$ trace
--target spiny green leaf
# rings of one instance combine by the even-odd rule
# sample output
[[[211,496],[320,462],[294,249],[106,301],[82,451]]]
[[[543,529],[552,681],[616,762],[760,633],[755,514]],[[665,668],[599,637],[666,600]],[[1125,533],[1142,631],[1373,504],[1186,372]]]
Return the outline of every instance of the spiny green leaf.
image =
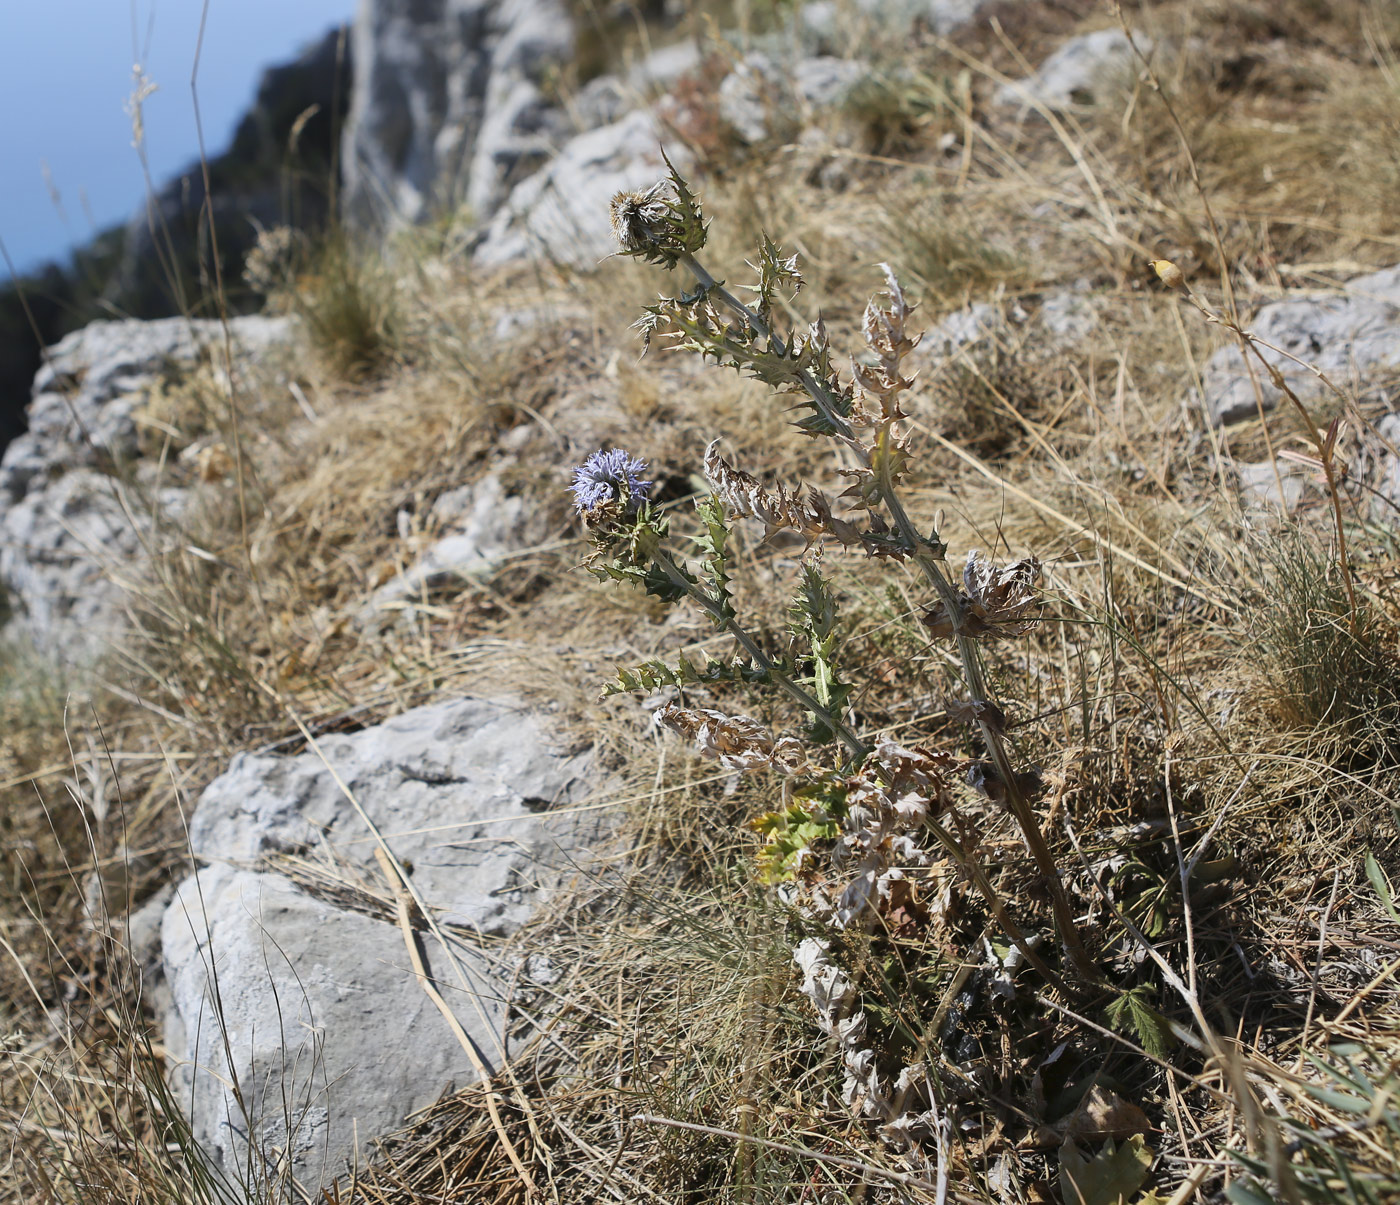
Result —
[[[711,583],[711,596],[718,609],[710,615],[716,626],[723,628],[736,617],[729,585],[730,579],[727,567],[727,541],[731,530],[726,523],[724,506],[718,497],[712,495],[696,503],[696,509],[702,521],[703,529],[697,540],[703,552],[703,564]]]
[[[673,603],[685,597],[686,591],[655,563],[646,566],[611,563],[606,563],[593,567],[591,571],[601,579],[610,578],[614,580],[630,582],[642,586],[648,595],[653,595],[668,603]]]
[[[782,257],[778,246],[764,233],[761,238],[757,265],[753,265],[759,273],[758,285],[747,287],[757,295],[756,309],[759,316],[770,329],[772,325],[772,313],[778,289],[787,286],[795,293],[802,288],[803,280],[797,269],[797,256]]]
[[[769,679],[769,672],[737,661],[727,662],[709,659],[703,667],[698,667],[682,654],[673,667],[658,659],[646,661],[631,669],[620,669],[614,678],[603,686],[601,698],[621,693],[640,692],[648,693],[665,687],[683,688],[688,686],[709,685],[721,682],[766,683]]]
[[[805,639],[811,650],[812,673],[802,680],[810,686],[817,701],[830,713],[839,714],[853,689],[852,685],[841,680],[834,665],[839,639],[836,601],[829,584],[812,561],[803,564],[801,586],[789,609],[789,630],[800,639]],[[828,743],[836,738],[831,726],[809,712],[809,736],[818,743]]]

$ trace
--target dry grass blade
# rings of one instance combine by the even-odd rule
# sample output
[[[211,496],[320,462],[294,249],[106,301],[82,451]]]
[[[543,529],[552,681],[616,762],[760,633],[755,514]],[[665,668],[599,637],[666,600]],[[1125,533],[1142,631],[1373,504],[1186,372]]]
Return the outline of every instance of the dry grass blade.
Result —
[[[376,858],[397,902],[398,922],[417,980],[447,1022],[454,1036],[468,1056],[481,1079],[484,1098],[497,1135],[530,1198],[538,1197],[539,1191],[532,1176],[521,1160],[501,1118],[497,1104],[497,1095],[492,1085],[492,1075],[475,1043],[467,1033],[427,972],[413,927],[411,912],[412,900],[401,872],[383,848],[375,848]]]

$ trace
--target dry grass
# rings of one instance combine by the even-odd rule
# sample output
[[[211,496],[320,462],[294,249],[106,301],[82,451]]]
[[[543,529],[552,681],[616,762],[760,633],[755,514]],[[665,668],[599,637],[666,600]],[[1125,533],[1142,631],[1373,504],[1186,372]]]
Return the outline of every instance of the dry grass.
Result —
[[[704,188],[715,234],[706,258],[737,281],[760,228],[802,255],[810,286],[795,301],[849,345],[879,259],[906,274],[931,321],[975,299],[1032,315],[1003,343],[924,371],[909,406],[920,458],[909,503],[925,521],[941,508],[951,548],[1040,554],[1048,570],[1045,619],[1029,637],[989,649],[988,666],[1020,755],[1044,772],[1040,809],[1115,991],[1061,1000],[1026,980],[1010,1002],[987,990],[985,939],[1000,940],[972,893],[916,939],[880,935],[842,947],[892,1048],[922,1048],[938,1065],[954,1130],[951,1200],[1053,1201],[1056,1148],[1044,1136],[1095,1074],[1147,1111],[1162,1199],[1205,1169],[1188,1200],[1216,1201],[1249,1165],[1289,1200],[1395,1200],[1396,926],[1362,867],[1365,851],[1399,885],[1395,538],[1349,519],[1366,614],[1357,627],[1338,587],[1326,505],[1314,486],[1288,521],[1241,509],[1229,470],[1298,434],[1286,411],[1213,434],[1183,398],[1215,342],[1196,314],[1146,283],[1145,252],[1171,254],[1215,305],[1222,262],[1161,103],[1144,85],[1056,126],[991,109],[996,75],[1043,56],[1090,8],[1026,4],[948,47],[931,38],[877,48],[885,78],[926,82],[866,97],[818,140],[730,165]],[[205,1200],[160,1096],[129,966],[82,910],[91,868],[105,866],[117,917],[182,866],[179,814],[236,748],[297,740],[293,713],[317,731],[360,725],[495,676],[564,702],[563,715],[629,771],[627,818],[637,851],[623,891],[607,880],[518,938],[545,946],[565,977],[518,998],[516,1081],[502,1084],[508,1133],[553,1199],[682,1202],[934,1201],[935,1191],[885,1176],[912,1171],[840,1102],[840,1061],[819,1033],[789,971],[794,919],[753,879],[747,819],[774,804],[776,782],[729,784],[673,745],[658,759],[628,700],[588,700],[613,665],[720,643],[702,621],[674,620],[577,572],[563,469],[603,442],[651,459],[668,502],[693,492],[703,446],[717,433],[749,472],[835,487],[834,469],[753,383],[638,350],[625,329],[663,281],[630,262],[471,279],[446,243],[425,241],[368,270],[347,247],[304,280],[297,305],[321,349],[294,378],[305,401],[249,380],[237,433],[217,374],[173,382],[157,402],[181,444],[240,441],[238,468],[207,491],[135,598],[138,640],[81,702],[16,663],[0,690],[0,933],[1,1201]],[[1242,308],[1395,260],[1400,109],[1388,8],[1292,3],[1159,5],[1130,15],[1160,42],[1157,64],[1193,147]],[[957,678],[916,622],[923,591],[899,571],[826,554],[841,571],[860,726],[967,754],[978,750],[944,712]],[[366,599],[430,540],[433,499],[494,469],[532,501],[536,546],[495,573],[367,627],[355,619]],[[400,1205],[524,1199],[475,1088],[446,1099],[389,1140],[339,1199]],[[1174,1043],[1153,1062],[1113,999],[1129,990],[1188,1031],[1196,1020],[1114,914],[1133,919],[1180,974],[1194,974],[1219,1052]],[[959,806],[1024,926],[1047,927],[1048,909],[1007,817],[969,796]],[[779,640],[796,555],[740,538],[737,577],[769,639]],[[1092,297],[1099,324],[1080,344],[1052,347],[1034,334],[1040,296],[1066,286]],[[787,721],[761,696],[735,689],[712,704]],[[529,306],[544,320],[499,344],[495,316]],[[1391,404],[1372,392],[1354,410],[1371,422]],[[1183,894],[1180,864],[1199,848],[1202,859]],[[1065,822],[1114,901],[1083,870]]]

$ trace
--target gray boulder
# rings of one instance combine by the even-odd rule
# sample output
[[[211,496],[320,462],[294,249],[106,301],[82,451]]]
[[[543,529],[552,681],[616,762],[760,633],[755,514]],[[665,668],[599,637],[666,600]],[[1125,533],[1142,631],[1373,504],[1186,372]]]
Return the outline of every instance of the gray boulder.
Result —
[[[241,755],[206,790],[189,825],[194,856],[206,866],[182,885],[162,919],[162,947],[170,1003],[163,1027],[180,1099],[187,1102],[195,1135],[228,1174],[249,1165],[250,1146],[282,1153],[296,1179],[312,1191],[342,1171],[364,1141],[397,1127],[406,1115],[451,1087],[476,1081],[471,1063],[414,976],[367,828],[317,755]],[[587,816],[556,814],[593,790],[597,771],[590,753],[557,748],[544,721],[518,702],[463,699],[409,711],[374,728],[320,740],[327,759],[399,857],[436,918],[460,934],[455,953],[470,981],[465,990],[427,941],[430,967],[487,1067],[497,1068],[508,1054],[503,1026],[511,974],[472,935],[504,936],[517,930],[565,879],[575,876],[602,836]]]
[[[567,127],[561,112],[549,104],[539,84],[573,54],[574,28],[566,6],[558,0],[362,0],[352,33],[355,82],[344,138],[344,202],[348,216],[363,223],[386,227],[423,220],[435,209],[464,202],[480,219],[489,217],[511,187],[546,159]]]
[[[1266,461],[1254,463],[1235,463],[1235,469],[1242,503],[1246,509],[1258,512],[1275,509],[1290,513],[1297,508],[1303,494],[1306,479],[1297,465],[1284,460]]]
[[[576,267],[590,267],[616,250],[610,222],[610,201],[617,192],[646,188],[668,174],[662,155],[663,132],[650,112],[637,110],[615,123],[582,133],[569,140],[549,166],[518,184],[488,225],[472,261],[479,267],[492,267],[535,256]],[[666,150],[679,170],[686,171],[691,159],[680,144],[670,144]]]
[[[928,361],[940,358],[967,346],[1004,335],[1009,332],[1009,324],[1000,307],[989,303],[977,302],[950,314],[924,332],[918,345],[912,355],[915,361]]]
[[[136,413],[166,373],[187,369],[212,349],[223,350],[224,328],[219,322],[174,319],[97,322],[69,335],[54,347],[35,381],[27,431],[7,446],[0,468],[0,579],[13,613],[11,623],[42,649],[70,661],[86,660],[119,631],[125,583],[137,569],[155,530],[152,516],[178,517],[187,491],[163,485],[139,469]],[[272,349],[290,342],[294,331],[289,319],[248,317],[230,320],[228,331],[237,357],[248,362],[265,361]]]
[[[1382,452],[1375,496],[1372,497],[1371,510],[1373,520],[1400,527],[1400,456],[1386,448]],[[1383,417],[1377,425],[1377,430],[1382,439],[1391,447],[1400,449],[1400,414],[1390,414]]]
[[[1121,29],[1109,28],[1071,38],[1044,62],[1032,77],[1015,84],[1004,84],[997,90],[995,102],[1003,106],[1027,108],[1037,104],[1053,109],[1064,109],[1095,104],[1102,100],[1105,89],[1128,76],[1135,57],[1128,39]],[[1151,41],[1135,30],[1134,38],[1145,53],[1151,49]]]
[[[410,567],[379,589],[361,611],[360,622],[370,622],[388,610],[396,610],[426,596],[436,597],[471,578],[491,573],[516,551],[543,536],[543,529],[521,495],[508,495],[498,476],[490,473],[471,485],[446,492],[435,501],[430,514],[440,533]]]
[[[1324,371],[1335,384],[1344,387],[1354,381],[1364,383],[1400,368],[1400,266],[1351,279],[1340,294],[1300,297],[1265,305],[1248,329],[1281,351],[1262,349],[1264,357],[1278,368],[1289,387],[1305,402],[1326,393],[1326,387],[1314,374],[1288,357],[1294,355]],[[1208,412],[1216,424],[1239,421],[1257,414],[1256,390],[1239,348],[1232,344],[1219,349],[1210,357],[1203,374],[1203,391]],[[1253,365],[1265,410],[1273,409],[1284,397],[1256,360]]]
[[[1099,324],[1098,315],[1085,290],[1070,289],[1051,293],[1042,299],[1039,315],[1039,322],[1052,345],[1068,348],[1078,345],[1096,330]]]
[[[657,49],[633,64],[621,75],[607,74],[596,77],[583,86],[566,104],[576,128],[581,132],[620,121],[631,110],[643,107],[683,75],[699,67],[703,56],[696,41],[687,40]]]
[[[802,58],[787,66],[780,65],[767,55],[756,52],[745,57],[721,83],[718,90],[719,112],[723,120],[746,142],[757,143],[774,133],[774,115],[783,114],[794,124],[806,113],[839,104],[860,81],[868,77],[870,69],[861,62],[829,56]]]
[[[310,1191],[342,1174],[361,1140],[397,1128],[406,1114],[431,1104],[447,1089],[475,1081],[472,1065],[437,1009],[416,981],[402,936],[395,926],[330,904],[298,890],[284,877],[219,865],[182,884],[161,928],[170,1007],[165,1023],[164,1046],[177,1061],[172,1077],[176,1095],[189,1109],[194,1134],[211,1160],[230,1178],[254,1183],[289,1173]],[[490,1066],[495,1065],[504,1004],[488,990],[480,995],[484,1020],[469,1008],[458,1015]],[[488,974],[482,960],[465,951],[457,955],[478,978]],[[434,967],[448,987],[446,967]]]
[[[121,480],[89,469],[74,469],[8,508],[0,519],[0,579],[14,613],[9,626],[31,637],[38,648],[72,663],[84,663],[118,635],[127,574],[142,558],[152,529],[150,501]],[[156,509],[168,516],[178,514],[186,495],[181,489],[160,490]]]
[[[899,33],[921,24],[940,36],[949,34],[971,23],[992,0],[856,0],[848,6],[833,0],[812,0],[801,6],[802,31],[807,37],[825,49],[838,49],[843,10],[852,11],[864,20],[877,22],[886,33]]]

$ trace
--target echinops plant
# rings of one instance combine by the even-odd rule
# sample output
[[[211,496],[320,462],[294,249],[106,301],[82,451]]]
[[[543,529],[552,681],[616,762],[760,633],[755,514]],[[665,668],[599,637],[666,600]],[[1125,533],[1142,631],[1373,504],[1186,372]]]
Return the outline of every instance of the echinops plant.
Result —
[[[794,396],[798,430],[836,445],[848,483],[838,506],[818,489],[764,484],[722,455],[718,438],[706,450],[703,468],[712,493],[696,502],[698,560],[677,551],[668,516],[652,502],[643,459],[623,449],[599,450],[575,471],[573,493],[593,546],[586,564],[599,578],[634,583],[669,606],[689,599],[738,645],[729,658],[654,660],[619,671],[603,693],[675,691],[658,710],[656,720],[694,743],[701,754],[734,771],[771,770],[784,778],[784,807],[752,822],[766,840],[757,869],[806,920],[833,933],[890,930],[893,914],[910,906],[910,877],[946,856],[978,891],[1009,944],[1008,966],[1028,964],[1063,993],[1081,991],[1100,980],[1076,924],[1060,873],[1027,794],[1032,775],[1016,768],[1006,738],[1006,713],[990,691],[979,645],[1024,633],[1037,619],[1040,564],[1033,555],[1001,567],[972,550],[955,579],[940,532],[916,527],[899,494],[913,457],[900,396],[912,385],[901,364],[919,340],[906,329],[912,308],[888,265],[884,290],[864,310],[864,354],[843,378],[821,320],[801,330],[779,331],[779,294],[802,288],[796,260],[764,236],[757,250],[752,304],[741,301],[699,261],[708,229],[696,196],[673,167],[670,176],[647,190],[615,196],[611,217],[621,253],[692,277],[689,289],[648,306],[639,327],[647,345],[660,340],[756,378],[778,394]],[[950,701],[946,711],[978,733],[986,756],[968,762],[942,751],[866,738],[853,721],[848,703],[854,687],[843,672],[837,595],[823,569],[824,544],[912,566],[930,592],[922,621],[930,638],[954,644],[966,697]],[[838,965],[825,938],[807,937],[795,949],[805,994],[842,1051],[846,1102],[901,1147],[937,1125],[931,1070],[921,1059],[886,1069],[849,971]],[[1064,974],[1012,917],[953,808],[952,786],[958,775],[1014,817],[1048,895],[1063,956]],[[806,541],[789,627],[794,652],[771,655],[743,619],[732,586],[729,540],[736,519],[759,520],[766,536],[787,529]],[[802,735],[777,735],[758,720],[686,703],[685,691],[726,682],[770,685],[802,709],[807,721]]]

